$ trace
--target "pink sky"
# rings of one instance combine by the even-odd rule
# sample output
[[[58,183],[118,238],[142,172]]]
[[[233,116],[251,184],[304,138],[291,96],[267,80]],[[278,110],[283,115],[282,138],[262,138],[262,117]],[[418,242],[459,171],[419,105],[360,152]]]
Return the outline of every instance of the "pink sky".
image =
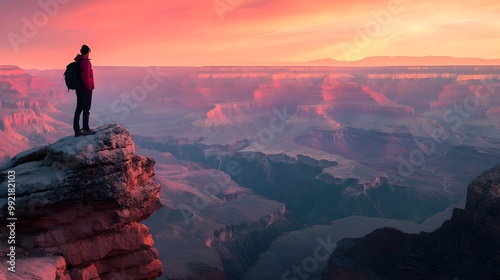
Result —
[[[386,1],[364,0],[343,1],[331,0],[155,0],[132,1],[128,0],[87,1],[65,0],[16,0],[3,3],[0,13],[0,64],[12,64],[27,68],[63,68],[76,54],[83,43],[88,44],[92,50],[93,65],[252,65],[273,62],[296,62],[327,58],[342,60],[356,60],[372,56],[441,56],[490,58],[500,58],[500,0],[458,0],[454,1],[416,0],[390,0]],[[216,10],[214,3],[229,6],[224,13]],[[53,3],[45,10],[40,3]],[[29,30],[29,25],[35,26],[35,30]],[[377,14],[384,16],[377,20]]]

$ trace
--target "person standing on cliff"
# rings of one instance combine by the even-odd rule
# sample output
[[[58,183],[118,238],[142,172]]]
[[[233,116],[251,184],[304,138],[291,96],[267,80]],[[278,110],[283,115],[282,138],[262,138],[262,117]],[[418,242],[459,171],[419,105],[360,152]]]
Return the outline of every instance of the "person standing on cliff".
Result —
[[[74,60],[79,63],[79,72],[82,83],[82,87],[76,90],[77,101],[73,124],[73,128],[75,132],[75,137],[86,135],[91,135],[96,133],[90,129],[89,124],[89,118],[92,100],[92,95],[94,88],[94,82],[93,71],[89,56],[91,49],[87,45],[83,45],[80,50],[80,54],[77,55]],[[83,111],[83,125],[81,130],[79,124],[80,120],[80,116]]]

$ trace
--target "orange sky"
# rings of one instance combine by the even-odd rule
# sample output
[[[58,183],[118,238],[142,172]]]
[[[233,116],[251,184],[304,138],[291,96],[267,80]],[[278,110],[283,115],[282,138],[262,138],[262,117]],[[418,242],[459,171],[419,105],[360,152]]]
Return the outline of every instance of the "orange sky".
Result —
[[[367,0],[340,1],[334,0],[130,0],[90,0],[86,1],[66,0],[23,0],[9,1],[3,0],[0,16],[0,64],[12,64],[27,68],[63,68],[77,53],[82,43],[88,44],[92,50],[93,65],[251,65],[275,62],[307,61],[316,59],[329,58],[340,60],[355,60],[372,56],[425,56],[430,55],[463,57],[500,58],[500,0],[457,0],[453,1],[421,0],[389,0],[385,1]],[[225,12],[217,11],[213,3],[228,7]],[[50,4],[45,10],[40,3]],[[384,16],[377,20],[376,14]]]

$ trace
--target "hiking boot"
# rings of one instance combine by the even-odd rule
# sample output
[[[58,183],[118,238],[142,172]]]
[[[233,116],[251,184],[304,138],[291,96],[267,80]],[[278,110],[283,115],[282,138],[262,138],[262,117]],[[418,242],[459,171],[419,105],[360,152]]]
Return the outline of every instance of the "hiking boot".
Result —
[[[77,130],[79,131],[75,131],[74,136],[75,134],[75,137],[83,136],[83,130]]]
[[[96,134],[96,132],[92,130],[88,129],[90,130],[83,130],[83,134],[84,136],[91,135],[92,135]]]

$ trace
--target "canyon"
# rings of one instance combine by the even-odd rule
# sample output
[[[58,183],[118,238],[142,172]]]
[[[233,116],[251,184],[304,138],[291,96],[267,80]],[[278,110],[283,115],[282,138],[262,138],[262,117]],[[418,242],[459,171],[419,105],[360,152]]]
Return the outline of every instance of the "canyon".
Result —
[[[451,219],[445,221],[441,227],[429,233],[409,234],[390,227],[384,227],[358,239],[344,239],[339,242],[335,250],[328,261],[328,268],[327,279],[498,279],[500,272],[500,190],[498,184],[500,177],[500,164],[478,176],[469,184],[465,209],[459,208],[454,209]]]
[[[333,244],[346,237],[359,237],[386,225],[414,233],[433,231],[452,216],[452,209],[464,205],[468,183],[476,176],[499,162],[500,68],[496,66],[320,67],[305,66],[239,67],[96,67],[94,71],[97,82],[91,114],[91,126],[117,130],[106,124],[118,123],[130,133],[138,152],[155,160],[152,182],[158,189],[159,203],[157,212],[146,210],[146,216],[139,218],[149,230],[158,254],[148,253],[144,259],[163,263],[161,279],[250,279],[279,278],[292,267],[299,265],[318,244],[316,240],[331,235]],[[2,66],[0,73],[0,112],[1,162],[6,169],[18,153],[31,148],[36,150],[30,154],[39,163],[47,145],[72,134],[71,123],[74,106],[74,92],[68,92],[63,83],[62,70],[24,70],[14,66]],[[61,258],[53,257],[37,260],[63,276],[68,267]],[[309,276],[318,280],[330,264],[325,258]],[[293,249],[292,242],[302,242],[299,250]],[[69,263],[70,270],[82,264]],[[88,272],[90,262],[80,268]],[[280,256],[279,261],[273,261],[273,256]]]

